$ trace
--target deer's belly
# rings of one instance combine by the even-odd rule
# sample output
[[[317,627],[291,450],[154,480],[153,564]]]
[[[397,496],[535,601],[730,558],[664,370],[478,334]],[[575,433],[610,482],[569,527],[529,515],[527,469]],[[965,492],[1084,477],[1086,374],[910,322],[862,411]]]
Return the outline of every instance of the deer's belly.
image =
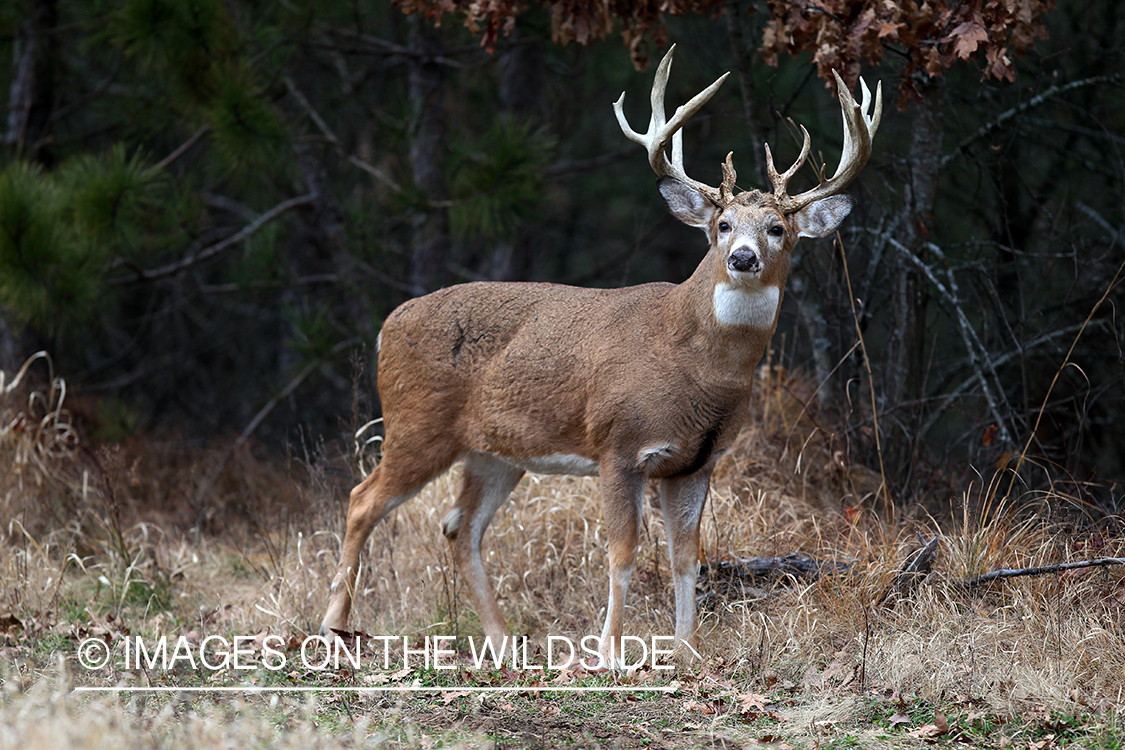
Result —
[[[568,454],[553,454],[545,456],[538,456],[516,459],[504,456],[496,456],[506,462],[532,473],[583,476],[596,476],[599,472],[599,463],[581,456]]]

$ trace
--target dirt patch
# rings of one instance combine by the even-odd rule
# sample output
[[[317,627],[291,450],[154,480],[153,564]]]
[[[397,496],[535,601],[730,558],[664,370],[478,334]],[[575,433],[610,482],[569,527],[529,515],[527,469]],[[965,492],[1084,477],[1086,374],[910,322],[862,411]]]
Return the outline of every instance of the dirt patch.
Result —
[[[512,702],[502,698],[489,698],[483,701],[473,700],[436,711],[421,710],[410,715],[419,725],[440,726],[456,733],[462,732],[485,735],[495,741],[498,748],[512,749],[579,748],[593,746],[604,748],[653,748],[660,750],[709,747],[736,748],[742,747],[735,740],[696,729],[685,729],[684,715],[677,702],[627,701],[583,705],[581,701],[568,700],[569,706],[553,700],[519,700]]]

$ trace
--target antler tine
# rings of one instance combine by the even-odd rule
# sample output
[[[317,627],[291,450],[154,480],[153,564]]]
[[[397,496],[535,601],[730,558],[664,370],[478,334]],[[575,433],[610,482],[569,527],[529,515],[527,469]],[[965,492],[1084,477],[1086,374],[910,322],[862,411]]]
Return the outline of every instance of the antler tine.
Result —
[[[768,145],[766,147],[767,165],[779,205],[784,213],[792,213],[817,200],[842,192],[861,170],[871,155],[871,142],[881,122],[882,106],[881,81],[877,86],[873,110],[868,115],[868,110],[871,105],[871,92],[861,77],[862,105],[858,104],[835,69],[833,74],[837,84],[844,128],[843,144],[840,162],[832,177],[822,181],[813,189],[792,197],[787,194],[786,184],[803,161],[808,147],[808,136],[805,132],[806,144],[802,151],[802,158],[784,174],[775,179],[776,172],[773,168]]]
[[[720,190],[689,178],[683,169],[683,142],[681,128],[715,93],[730,73],[725,73],[709,86],[675,111],[671,119],[666,121],[664,102],[666,89],[675,47],[673,44],[657,68],[650,99],[652,112],[647,133],[639,134],[631,128],[623,112],[624,92],[613,105],[618,122],[624,134],[630,139],[646,147],[650,165],[656,174],[674,178],[692,186],[716,202],[720,201]],[[670,162],[665,151],[671,140],[672,158]]]
[[[879,127],[881,121],[882,107],[882,101],[881,82],[877,84],[877,93],[874,111],[870,117],[866,114],[870,108],[871,100],[871,92],[862,76],[859,81],[861,87],[862,95],[861,112],[867,125],[870,139],[873,139]]]
[[[803,135],[803,143],[801,151],[798,157],[785,173],[779,174],[776,170],[771,151],[768,143],[764,144],[767,172],[769,178],[774,188],[775,195],[780,197],[786,195],[786,188],[788,183],[804,164],[809,154],[811,147],[811,139],[805,127],[801,124],[800,129]]]

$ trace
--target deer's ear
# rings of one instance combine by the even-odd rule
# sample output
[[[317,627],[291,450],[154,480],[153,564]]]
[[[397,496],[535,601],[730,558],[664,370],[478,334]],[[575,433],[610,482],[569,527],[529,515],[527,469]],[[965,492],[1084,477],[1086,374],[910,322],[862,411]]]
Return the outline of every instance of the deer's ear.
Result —
[[[665,200],[669,210],[677,219],[689,226],[707,230],[712,216],[717,207],[707,198],[696,189],[671,177],[662,177],[657,181],[658,188]]]
[[[854,200],[846,194],[840,194],[812,202],[794,215],[800,237],[819,238],[827,236],[835,231],[850,212],[854,204]]]

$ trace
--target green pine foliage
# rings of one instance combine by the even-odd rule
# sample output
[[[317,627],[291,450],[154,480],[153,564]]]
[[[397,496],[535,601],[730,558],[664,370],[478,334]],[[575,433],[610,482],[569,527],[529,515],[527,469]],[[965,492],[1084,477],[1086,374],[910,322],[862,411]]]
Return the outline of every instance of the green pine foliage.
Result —
[[[323,362],[258,431],[280,441],[296,426],[333,435],[353,396],[338,347],[353,340],[373,341],[383,316],[416,292],[471,278],[519,278],[602,286],[685,279],[702,257],[701,237],[666,215],[641,149],[623,138],[610,104],[625,89],[629,116],[642,125],[653,72],[637,73],[619,42],[564,47],[551,42],[551,10],[532,4],[489,50],[450,16],[432,36],[393,3],[236,0],[23,0],[0,7],[0,89],[8,106],[0,138],[0,329],[26,324],[51,343],[58,367],[146,412],[140,425],[184,425],[197,436],[244,429],[257,405],[293,381],[293,363]],[[1122,51],[1113,34],[1125,21],[1125,4],[1099,0],[1049,13],[1050,37],[1025,56],[1010,55],[1018,84],[981,80],[976,66],[955,66],[942,75],[941,136],[929,141],[942,167],[922,265],[906,273],[897,227],[912,225],[914,114],[885,111],[873,158],[853,190],[858,204],[841,235],[846,255],[804,244],[781,315],[788,368],[837,364],[824,390],[840,406],[848,383],[873,378],[872,396],[887,404],[888,461],[922,484],[931,476],[915,469],[926,445],[991,466],[1008,460],[986,421],[1009,421],[1009,432],[1022,434],[1039,415],[1054,425],[1049,458],[1074,478],[1120,476],[1125,463],[1120,319],[1121,190]],[[782,57],[776,69],[756,63],[767,12],[734,24],[694,14],[668,20],[669,39],[680,45],[666,106],[684,103],[726,69],[738,72],[685,131],[688,174],[717,180],[716,164],[733,148],[745,188],[757,186],[749,150],[787,142],[788,118],[808,126],[814,147],[832,153],[840,144],[838,104],[810,77],[808,60]],[[875,392],[894,377],[899,292],[905,284],[929,300],[924,349],[927,372],[924,399],[902,405]],[[853,298],[862,298],[870,365],[854,356]],[[1008,417],[981,416],[980,373],[990,379]],[[891,54],[864,74],[888,87],[902,69]],[[57,9],[52,29],[35,32],[35,8]],[[840,258],[847,257],[857,289],[842,292]],[[1074,332],[1104,296],[1067,361]],[[869,428],[857,421],[847,428],[865,447]],[[966,351],[966,321],[981,339]],[[875,35],[893,45],[893,23]],[[1107,479],[1097,497],[1118,492]],[[802,19],[828,26],[848,19]]]
[[[288,144],[288,133],[278,116],[255,83],[253,74],[245,68],[231,67],[216,75],[216,93],[207,105],[207,115],[212,128],[212,138],[221,168],[230,174],[266,168],[278,161]]]
[[[311,303],[287,310],[286,316],[293,331],[287,342],[288,347],[299,354],[306,363],[329,359],[333,347],[340,337],[340,332],[332,319],[328,305]]]
[[[82,154],[64,163],[54,177],[66,199],[76,230],[86,235],[90,241],[101,245],[105,253],[123,254],[138,249],[142,243],[147,220],[157,208],[154,191],[162,185],[160,172],[146,164],[143,152],[138,151],[129,157],[124,144],[117,143],[102,155]]]
[[[138,251],[144,243],[146,224],[158,211],[156,196],[161,184],[159,172],[146,164],[142,154],[128,155],[124,146],[119,143],[101,155],[83,154],[70,159],[53,172],[25,162],[14,162],[0,174],[0,303],[24,322],[46,330],[88,319],[106,305],[105,278],[110,259]]]
[[[544,174],[554,155],[556,142],[553,137],[528,123],[499,117],[486,133],[455,156],[451,183],[453,200],[450,212],[452,228],[459,237],[470,239],[501,240],[510,239],[521,222],[529,216],[543,200]]]
[[[189,118],[210,126],[215,147],[213,153],[220,171],[226,176],[274,164],[287,144],[287,131],[266,96],[265,89],[253,67],[254,57],[247,54],[253,29],[244,33],[221,0],[126,0],[113,15],[108,39],[142,70],[168,80],[177,104]],[[276,48],[270,58],[272,65],[279,63]]]
[[[252,292],[254,296],[268,303],[274,299],[278,289],[284,288],[289,276],[289,271],[286,265],[284,242],[279,241],[282,230],[279,224],[272,224],[264,227],[247,239],[228,265],[226,277],[241,289]]]
[[[101,285],[101,268],[104,260],[99,245],[75,225],[68,195],[55,179],[39,167],[17,161],[0,173],[0,303],[18,319],[44,329],[53,328],[62,318],[81,317],[96,306]]]
[[[113,15],[108,31],[110,38],[126,55],[146,71],[170,75],[179,93],[198,103],[207,101],[215,92],[215,64],[228,57],[232,51],[234,33],[230,19],[220,0],[125,0]]]

